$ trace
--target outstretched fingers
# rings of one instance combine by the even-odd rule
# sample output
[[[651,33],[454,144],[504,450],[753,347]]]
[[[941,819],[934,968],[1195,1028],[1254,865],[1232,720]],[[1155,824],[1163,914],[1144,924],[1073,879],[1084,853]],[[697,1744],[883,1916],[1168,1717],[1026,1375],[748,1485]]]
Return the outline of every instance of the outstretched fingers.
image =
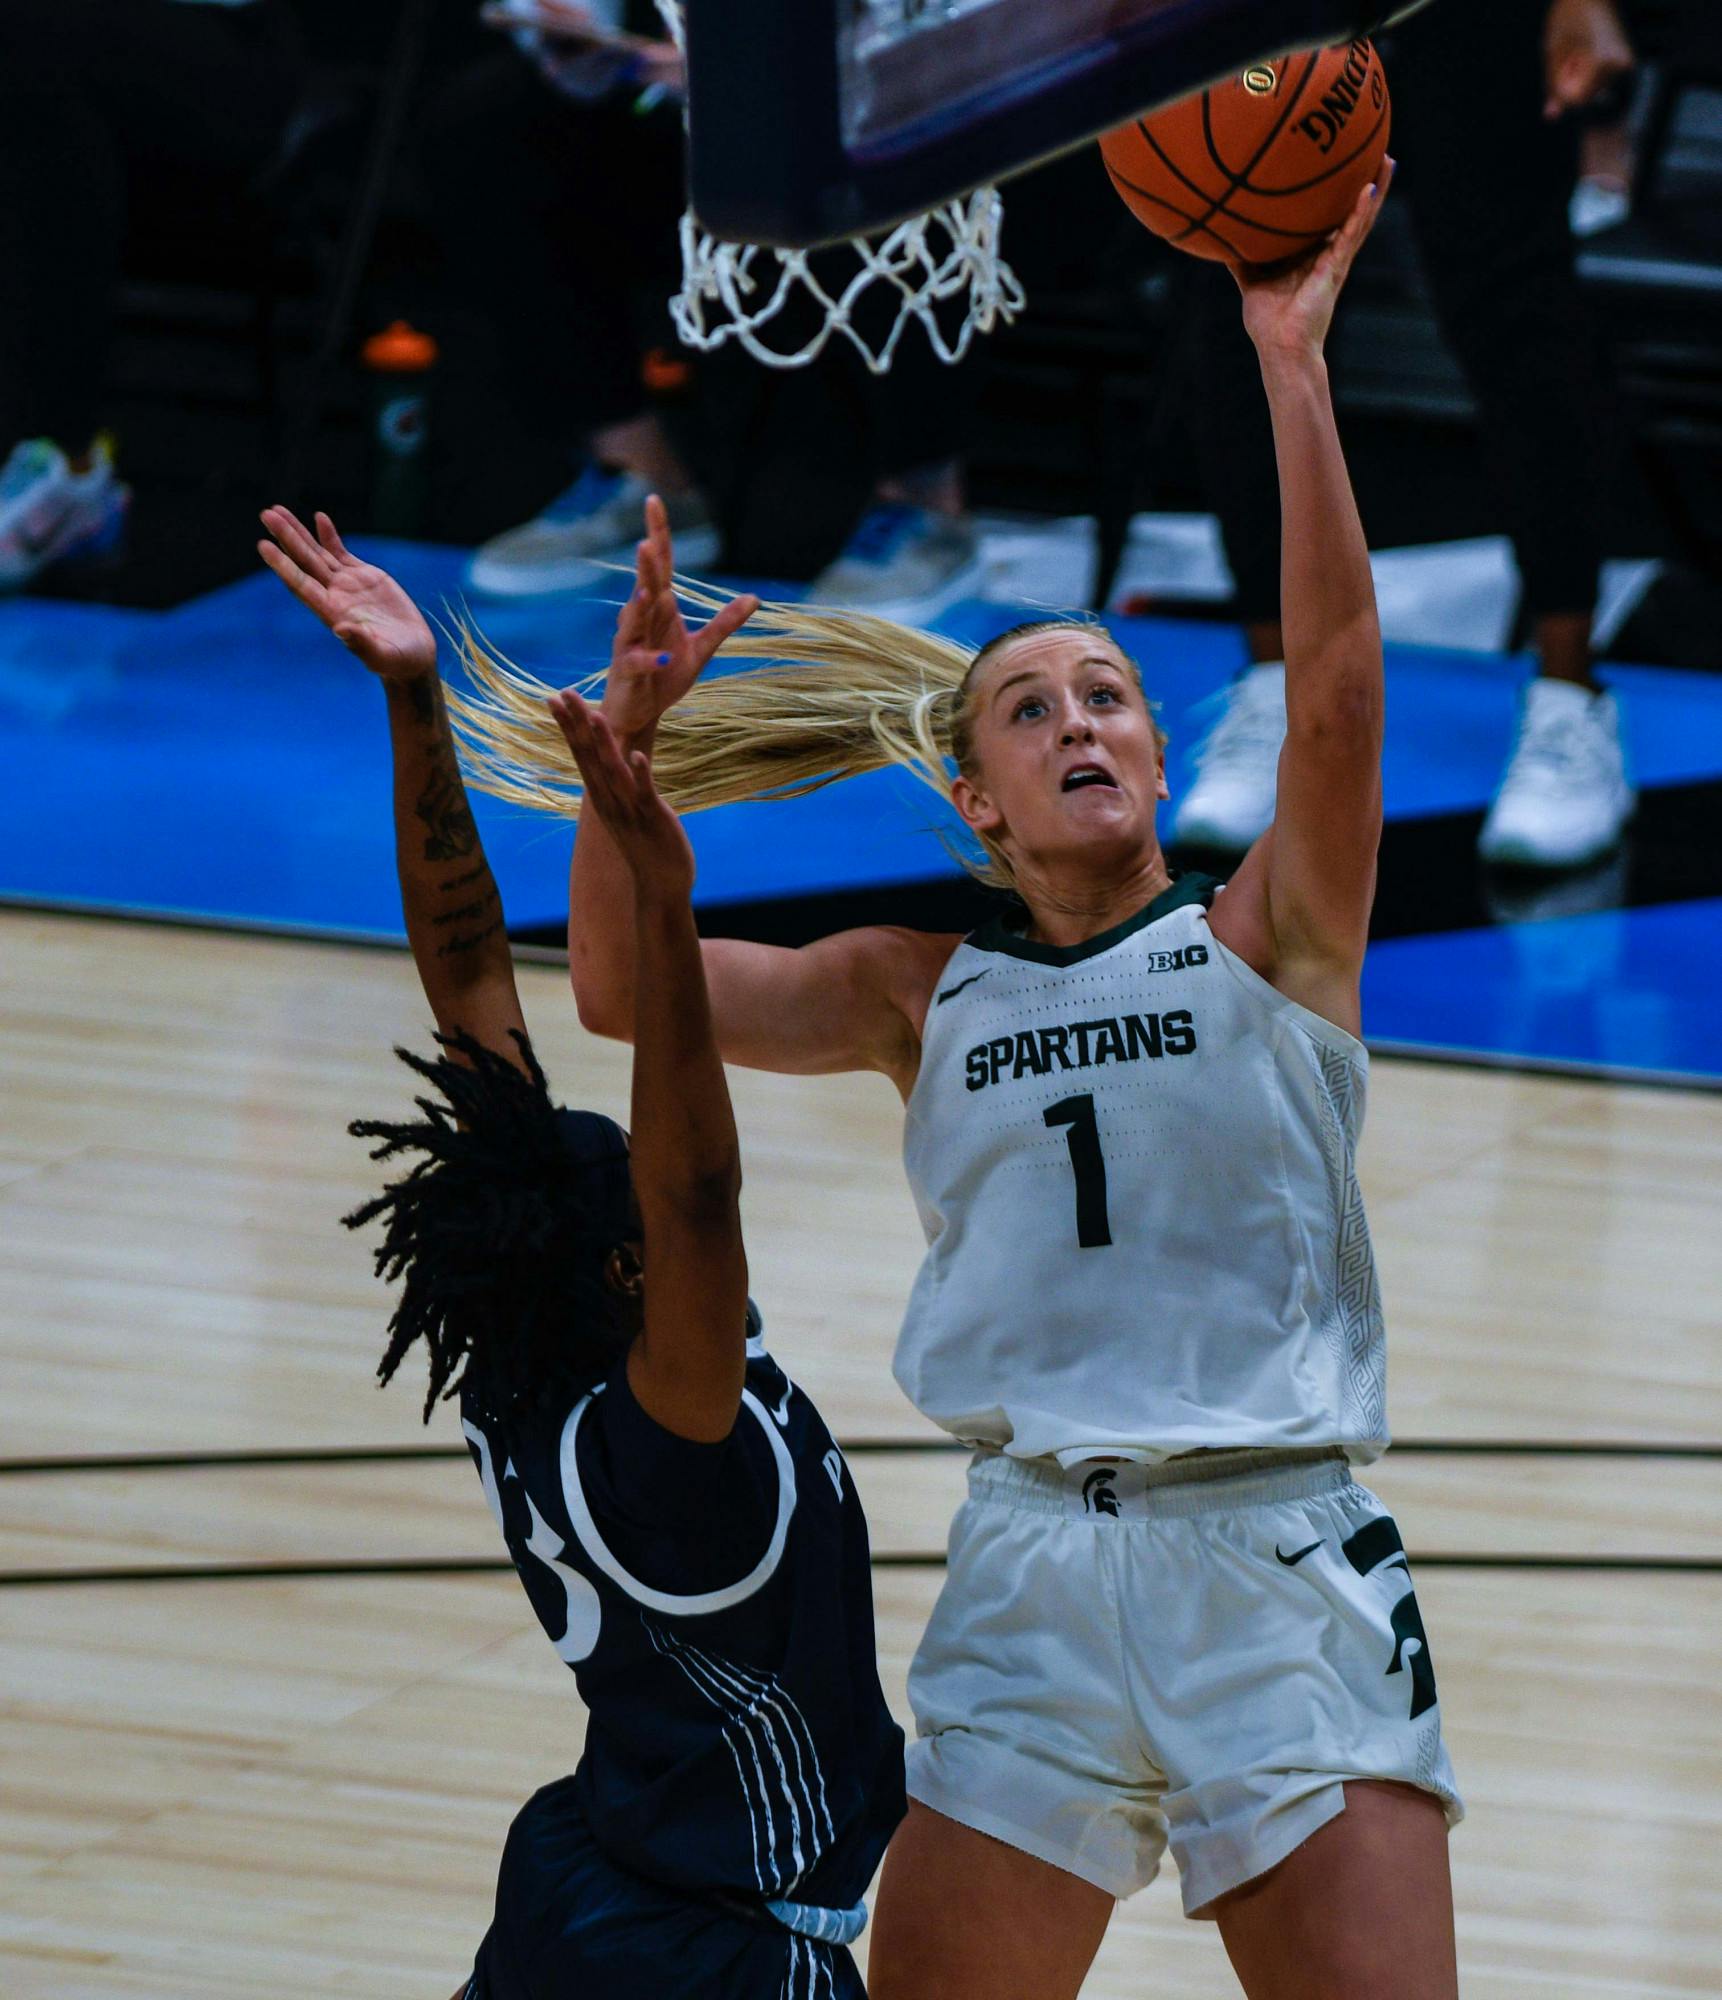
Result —
[[[676,637],[678,627],[685,630],[675,584],[673,557],[666,529],[662,537],[651,536],[647,544],[648,586],[651,593],[651,617],[653,629],[666,642]]]
[[[274,540],[260,539],[256,545],[258,553],[265,564],[299,600],[320,617],[326,617],[329,597],[325,587],[307,574]]]
[[[593,752],[589,705],[572,689],[565,689],[548,696],[548,706],[577,765],[586,795],[591,798],[594,790],[592,771],[595,761]]]
[[[663,585],[667,585],[673,577],[674,571],[673,545],[666,507],[661,497],[654,493],[647,497],[645,504],[645,525],[657,572]]]
[[[724,604],[700,630],[692,641],[698,670],[702,669],[730,637],[753,616],[760,606],[760,600],[752,594],[744,594]]]
[[[551,693],[547,699],[547,705],[576,761],[586,754],[591,737],[590,722],[591,706],[571,687]]]
[[[318,541],[334,563],[348,563],[354,561],[344,544],[330,516],[320,510],[313,516]]]
[[[633,784],[631,765],[624,757],[612,727],[602,712],[583,703],[588,739],[589,760],[611,798],[619,804],[631,803]]]
[[[650,756],[643,751],[635,750],[627,753],[626,763],[629,781],[632,788],[632,802],[635,812],[643,818],[650,813],[669,810],[656,788]]]
[[[651,494],[645,503],[646,539],[645,576],[652,597],[651,614],[653,628],[662,644],[674,649],[686,635],[686,626],[676,588],[673,545],[665,506],[659,495]]]
[[[549,706],[574,757],[587,798],[603,820],[615,820],[626,809],[632,785],[631,774],[624,763],[614,735],[602,714],[570,688],[550,697]]]
[[[614,644],[617,652],[642,647],[646,644],[645,620],[652,594],[650,581],[649,544],[642,540],[636,547],[635,587],[619,612]]]
[[[261,517],[263,524],[281,547],[307,576],[325,586],[333,576],[334,564],[329,554],[311,535],[289,508],[277,505],[263,510]]]

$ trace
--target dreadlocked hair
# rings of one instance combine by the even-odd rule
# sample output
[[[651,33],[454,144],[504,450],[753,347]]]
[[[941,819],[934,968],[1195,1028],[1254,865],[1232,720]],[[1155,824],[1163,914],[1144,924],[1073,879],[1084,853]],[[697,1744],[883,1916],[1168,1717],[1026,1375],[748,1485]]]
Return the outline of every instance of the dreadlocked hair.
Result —
[[[386,1385],[415,1341],[424,1341],[431,1371],[423,1418],[470,1377],[499,1412],[573,1374],[597,1375],[626,1343],[628,1330],[602,1274],[608,1255],[623,1235],[620,1200],[594,1200],[594,1162],[576,1157],[564,1136],[563,1121],[579,1115],[557,1110],[528,1037],[511,1030],[523,1067],[463,1032],[435,1036],[444,1053],[430,1059],[398,1046],[395,1054],[438,1094],[417,1096],[418,1121],[354,1120],[347,1129],[355,1138],[379,1141],[369,1157],[382,1162],[410,1153],[422,1155],[404,1175],[342,1219],[355,1231],[382,1217],[384,1237],[373,1258],[377,1275],[389,1283],[404,1279],[377,1377]],[[625,1176],[625,1155],[604,1165]]]
[[[953,769],[973,775],[973,681],[977,669],[1014,641],[1047,631],[1093,632],[1122,657],[1140,688],[1142,671],[1095,618],[1082,615],[1032,620],[975,647],[870,614],[805,605],[765,603],[723,648],[723,659],[759,662],[750,672],[708,674],[657,725],[652,767],[657,787],[677,812],[691,813],[731,803],[796,798],[851,776],[893,765],[906,769],[950,804]],[[581,783],[545,701],[552,687],[501,654],[464,618],[451,633],[474,692],[446,697],[469,782],[480,791],[538,811],[579,818]],[[1014,871],[998,842],[978,835],[973,842],[948,841],[969,872],[992,887],[1015,888]],[[690,608],[710,614],[727,601],[701,584],[677,577],[677,594]],[[595,699],[604,677],[595,673],[578,686]]]

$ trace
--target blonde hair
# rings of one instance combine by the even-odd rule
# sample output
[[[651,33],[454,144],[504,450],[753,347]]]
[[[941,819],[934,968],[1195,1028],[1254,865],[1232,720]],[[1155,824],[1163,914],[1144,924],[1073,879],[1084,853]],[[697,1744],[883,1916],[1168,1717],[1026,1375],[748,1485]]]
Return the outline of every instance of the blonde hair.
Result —
[[[967,698],[976,668],[1012,642],[1042,632],[1093,629],[1118,651],[1141,687],[1141,671],[1095,620],[1079,615],[1028,621],[977,647],[863,612],[768,602],[721,649],[723,666],[747,659],[762,664],[742,673],[712,667],[658,722],[653,774],[661,794],[680,813],[692,813],[727,804],[800,797],[846,778],[894,765],[911,772],[951,804],[953,770],[972,773],[972,714]],[[468,619],[459,619],[452,634],[475,690],[446,696],[468,778],[476,788],[505,801],[577,820],[581,804],[580,777],[545,700],[553,688],[499,653]],[[1014,872],[997,842],[976,833],[980,853],[956,851],[965,868],[991,886],[1014,887]],[[677,578],[678,596],[707,614],[727,601],[700,584]],[[601,671],[575,685],[590,698],[602,687]],[[1149,703],[1157,742],[1166,742]]]

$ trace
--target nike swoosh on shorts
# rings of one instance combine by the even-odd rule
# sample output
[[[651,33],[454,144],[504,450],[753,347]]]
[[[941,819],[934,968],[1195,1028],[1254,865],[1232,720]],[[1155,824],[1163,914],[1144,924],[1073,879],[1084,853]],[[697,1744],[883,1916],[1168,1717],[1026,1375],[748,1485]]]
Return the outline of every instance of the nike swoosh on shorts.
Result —
[[[1284,1566],[1294,1567],[1321,1545],[1324,1538],[1318,1538],[1317,1540],[1289,1556],[1281,1552],[1276,1542],[1275,1552],[1277,1560]]]

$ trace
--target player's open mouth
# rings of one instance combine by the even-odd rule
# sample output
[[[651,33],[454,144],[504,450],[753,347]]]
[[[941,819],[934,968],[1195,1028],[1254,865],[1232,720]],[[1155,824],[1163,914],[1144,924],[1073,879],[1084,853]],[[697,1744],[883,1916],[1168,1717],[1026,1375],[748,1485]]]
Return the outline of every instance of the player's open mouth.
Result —
[[[1066,773],[1060,789],[1068,793],[1085,787],[1098,786],[1117,789],[1116,781],[1109,772],[1097,765],[1081,765]]]

